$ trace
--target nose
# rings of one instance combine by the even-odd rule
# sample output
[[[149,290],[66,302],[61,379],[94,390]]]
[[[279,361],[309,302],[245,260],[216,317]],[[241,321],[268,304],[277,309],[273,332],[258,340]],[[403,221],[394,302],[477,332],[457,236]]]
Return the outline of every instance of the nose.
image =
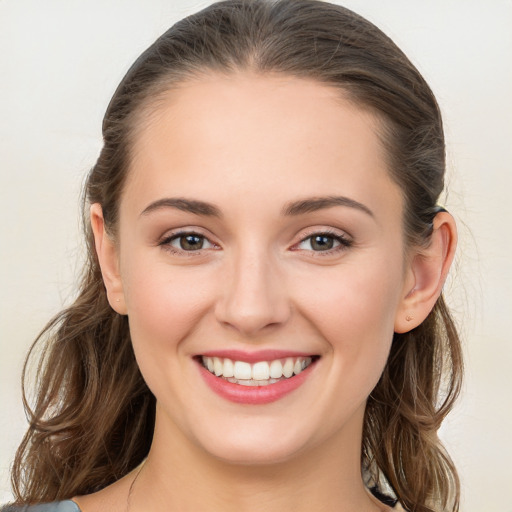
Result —
[[[236,256],[228,264],[222,287],[222,293],[217,302],[215,310],[216,317],[219,322],[234,329],[245,336],[252,337],[258,335],[272,327],[276,327],[283,324],[288,320],[291,310],[282,273],[278,272],[277,263],[263,251],[247,249]]]

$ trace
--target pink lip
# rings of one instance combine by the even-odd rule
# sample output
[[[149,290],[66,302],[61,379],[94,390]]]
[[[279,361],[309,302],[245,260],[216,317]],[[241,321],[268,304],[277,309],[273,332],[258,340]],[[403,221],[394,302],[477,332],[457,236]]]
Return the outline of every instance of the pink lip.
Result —
[[[232,383],[222,378],[215,376],[198,362],[198,367],[201,375],[209,387],[217,394],[223,398],[235,403],[251,405],[262,405],[276,401],[287,395],[302,385],[311,373],[312,367],[315,367],[315,361],[299,374],[287,379],[279,381],[275,383],[264,386],[252,387]],[[255,359],[260,362],[263,359]],[[289,358],[291,356],[287,353]]]
[[[269,349],[270,350],[263,350],[251,352],[247,352],[239,350],[221,350],[209,351],[201,354],[201,356],[211,357],[226,358],[236,361],[242,361],[250,363],[253,363],[261,361],[270,361],[280,359],[302,357],[311,357],[315,354],[295,351],[289,351]]]

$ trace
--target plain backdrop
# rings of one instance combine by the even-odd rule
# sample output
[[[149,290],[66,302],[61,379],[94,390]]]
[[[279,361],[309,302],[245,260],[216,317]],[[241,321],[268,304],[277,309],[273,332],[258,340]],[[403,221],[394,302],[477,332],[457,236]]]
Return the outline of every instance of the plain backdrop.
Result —
[[[9,466],[26,425],[20,395],[20,375],[26,351],[41,327],[72,298],[81,249],[78,199],[84,176],[94,163],[101,145],[101,118],[114,89],[133,60],[174,21],[207,5],[207,1],[173,0],[0,0],[0,411],[0,503],[9,500]],[[461,401],[440,432],[460,470],[463,486],[463,509],[467,512],[512,512],[510,493],[512,445],[509,439],[512,428],[512,343],[509,324],[512,316],[512,97],[512,0],[348,0],[342,3],[376,23],[405,51],[431,84],[444,113],[448,150],[448,193],[443,201],[459,222],[461,240],[457,264],[445,289],[463,333],[467,365],[467,377]]]

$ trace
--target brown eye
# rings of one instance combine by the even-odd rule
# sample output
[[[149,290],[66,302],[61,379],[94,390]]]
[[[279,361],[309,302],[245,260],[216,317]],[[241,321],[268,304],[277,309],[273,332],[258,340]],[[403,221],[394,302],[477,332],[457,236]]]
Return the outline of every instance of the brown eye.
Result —
[[[335,240],[332,236],[320,235],[316,235],[310,238],[311,248],[316,251],[323,251],[331,249],[334,247]]]
[[[204,236],[193,232],[183,232],[174,234],[164,239],[159,245],[166,247],[170,250],[177,252],[183,251],[184,252],[191,252],[200,251],[204,249],[212,249],[217,247]]]
[[[334,252],[349,248],[352,244],[351,240],[340,234],[322,233],[316,233],[302,240],[296,247],[297,249],[314,252]]]
[[[198,250],[202,249],[204,245],[204,237],[193,234],[189,234],[191,235],[186,235],[178,237],[180,249],[187,251],[191,251]]]

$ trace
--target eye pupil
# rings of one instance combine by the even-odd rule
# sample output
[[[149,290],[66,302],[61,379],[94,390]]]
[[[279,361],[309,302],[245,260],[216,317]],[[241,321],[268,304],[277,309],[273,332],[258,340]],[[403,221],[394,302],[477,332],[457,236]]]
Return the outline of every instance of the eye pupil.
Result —
[[[197,250],[202,248],[204,243],[204,238],[200,236],[196,235],[188,235],[180,237],[180,245],[181,249],[188,251],[193,250]]]
[[[323,251],[327,250],[332,249],[334,245],[334,241],[333,237],[322,235],[317,235],[311,238],[311,246],[313,250]]]

